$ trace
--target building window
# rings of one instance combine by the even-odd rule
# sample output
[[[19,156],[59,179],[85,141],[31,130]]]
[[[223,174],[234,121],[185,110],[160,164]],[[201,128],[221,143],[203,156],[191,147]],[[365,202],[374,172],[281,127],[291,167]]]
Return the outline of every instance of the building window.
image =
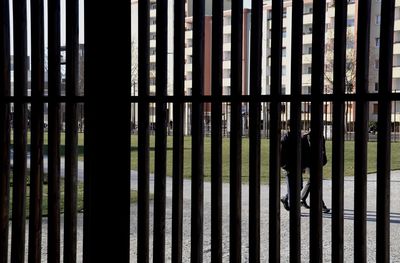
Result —
[[[394,34],[394,43],[400,43],[400,31],[395,31]],[[400,17],[398,18],[399,20],[400,18]]]
[[[286,47],[283,47],[282,50],[282,57],[286,57]]]
[[[375,83],[375,91],[378,92],[379,88],[379,84],[377,83]]]
[[[378,103],[374,103],[373,106],[373,114],[378,114]]]
[[[347,26],[349,27],[353,27],[354,25],[354,18],[350,18],[348,19],[347,20]]]
[[[381,23],[381,15],[377,15],[376,18],[375,23],[376,25],[380,25]]]
[[[286,33],[287,35],[286,28],[283,28],[282,31],[282,38],[286,38]]]
[[[375,69],[379,69],[379,60],[375,60]]]
[[[375,38],[375,45],[376,47],[380,47],[380,38]]]
[[[395,10],[395,20],[396,20],[400,19],[400,8],[398,7],[396,7]]]
[[[286,74],[286,66],[282,66],[282,76],[285,76]]]
[[[347,39],[346,44],[346,48],[349,49],[353,49],[354,47],[354,41],[349,39]]]
[[[302,93],[305,94],[311,94],[311,86],[304,86],[302,87],[303,91]]]

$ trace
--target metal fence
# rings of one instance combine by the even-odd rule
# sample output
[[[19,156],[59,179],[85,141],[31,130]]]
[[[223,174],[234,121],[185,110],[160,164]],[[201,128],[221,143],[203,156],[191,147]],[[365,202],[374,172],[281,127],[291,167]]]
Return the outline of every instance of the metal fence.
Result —
[[[322,171],[321,138],[323,134],[323,104],[329,102],[332,106],[332,206],[332,262],[344,262],[344,176],[345,104],[350,101],[356,104],[354,137],[355,143],[354,262],[367,262],[366,221],[367,180],[368,102],[379,102],[378,123],[376,262],[389,262],[390,208],[391,101],[400,100],[400,95],[392,92],[392,62],[395,0],[382,0],[380,34],[379,93],[368,93],[368,70],[371,0],[358,1],[356,90],[352,95],[345,92],[347,0],[335,0],[334,85],[332,94],[323,94],[326,1],[314,1],[313,8],[311,94],[301,93],[303,18],[303,0],[292,0],[291,95],[282,94],[282,42],[283,0],[272,0],[271,94],[261,95],[261,74],[263,1],[252,0],[250,62],[250,95],[242,95],[242,0],[232,1],[231,70],[231,94],[222,94],[223,0],[212,0],[212,95],[204,95],[204,32],[205,0],[193,0],[193,75],[191,96],[185,95],[185,0],[174,0],[174,42],[173,95],[167,94],[167,24],[167,0],[157,0],[156,44],[156,93],[151,95],[149,89],[150,0],[138,0],[139,62],[138,95],[131,96],[131,2],[127,0],[110,2],[104,1],[85,1],[85,87],[83,96],[78,93],[79,64],[78,21],[78,0],[66,1],[66,93],[61,93],[60,1],[47,1],[47,23],[44,23],[44,0],[31,0],[29,7],[32,68],[31,95],[27,94],[28,79],[27,72],[27,0],[15,0],[0,0],[0,138],[0,262],[24,262],[27,246],[28,262],[40,262],[47,259],[42,257],[42,214],[44,171],[44,104],[48,102],[48,176],[47,262],[77,262],[77,222],[78,104],[84,105],[84,181],[83,262],[130,262],[130,234],[137,237],[137,262],[149,262],[150,255],[156,262],[164,262],[166,250],[166,165],[168,120],[166,114],[167,103],[173,104],[173,125],[172,262],[182,262],[184,135],[184,105],[191,102],[191,173],[190,262],[203,262],[204,212],[204,104],[211,103],[211,262],[222,262],[223,251],[222,228],[222,165],[223,105],[230,103],[229,230],[229,260],[236,263],[242,261],[242,208],[241,203],[242,175],[242,103],[248,103],[249,172],[249,262],[260,262],[260,256],[260,165],[261,105],[269,102],[269,234],[268,253],[270,262],[279,262],[281,253],[280,191],[281,187],[280,152],[282,103],[290,103],[290,126],[296,137],[297,151],[293,152],[297,165],[290,200],[290,262],[301,262],[300,229],[300,139],[302,119],[301,103],[311,103],[310,120],[312,149],[310,231],[310,262],[322,262]],[[130,233],[130,199],[131,103],[137,103],[138,167],[137,233]],[[150,137],[149,106],[153,102],[156,106],[154,192],[154,218],[150,218]],[[61,201],[60,161],[61,104],[65,104],[65,197]],[[47,24],[48,62],[48,95],[44,95],[44,62],[45,24]],[[30,169],[27,168],[27,105],[31,106],[30,129]],[[150,249],[150,220],[153,220],[153,250]],[[11,38],[13,41],[13,77],[10,68]],[[13,147],[13,169],[10,165],[11,143]],[[60,219],[62,201],[64,205],[63,225]],[[27,173],[29,178],[29,200],[27,200]],[[13,128],[10,120],[11,104],[13,108]],[[11,76],[15,85],[11,90]]]

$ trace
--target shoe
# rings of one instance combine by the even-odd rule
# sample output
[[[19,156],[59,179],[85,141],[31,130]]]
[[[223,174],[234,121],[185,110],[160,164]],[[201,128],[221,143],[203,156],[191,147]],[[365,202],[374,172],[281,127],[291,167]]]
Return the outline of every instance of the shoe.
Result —
[[[330,209],[325,206],[322,208],[322,212],[325,213],[330,213]]]
[[[300,202],[301,206],[307,209],[310,209],[310,207],[307,203],[306,200],[301,200]]]
[[[288,202],[288,200],[284,198],[282,198],[280,199],[284,207],[288,212],[290,209]]]

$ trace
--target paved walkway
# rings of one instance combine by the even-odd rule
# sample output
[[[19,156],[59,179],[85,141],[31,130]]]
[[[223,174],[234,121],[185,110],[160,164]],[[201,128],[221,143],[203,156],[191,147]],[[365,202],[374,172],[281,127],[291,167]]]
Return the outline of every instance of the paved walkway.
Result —
[[[391,197],[391,262],[400,262],[400,244],[398,241],[400,237],[400,171],[392,172]],[[353,261],[353,247],[354,201],[354,177],[346,177],[344,185],[345,189],[344,232],[345,249],[344,254],[346,262]],[[367,228],[368,262],[375,262],[376,216],[376,174],[368,175]],[[211,224],[211,189],[209,181],[204,183],[204,262],[210,262],[211,250],[211,242],[210,238]],[[261,185],[261,258],[263,262],[267,262],[268,258],[268,195],[269,189],[268,185]],[[184,250],[183,252],[184,262],[190,262],[190,208],[191,184],[190,180],[184,180],[184,239]],[[248,185],[242,185],[242,246],[243,262],[248,262],[248,220],[249,192]],[[228,262],[229,256],[229,184],[223,184],[223,248],[224,262]],[[288,212],[282,208],[281,213],[281,262],[288,262],[289,250],[288,246],[289,240],[289,219]],[[302,208],[301,212],[302,258],[303,262],[309,261],[309,252],[308,248],[309,238],[309,210]],[[331,256],[331,214],[327,214],[323,216],[323,248],[324,262],[330,262]],[[167,261],[170,261],[171,230],[172,216],[171,203],[172,193],[171,178],[167,178],[167,224],[166,229]],[[329,208],[331,205],[331,180],[324,180],[324,200]],[[136,250],[136,224],[133,224],[131,229],[132,237],[132,259],[134,258]],[[132,208],[132,215],[135,219],[137,211],[135,205]],[[153,211],[151,205],[150,214],[150,225],[152,226],[152,215]],[[287,189],[284,183],[281,189],[283,194]]]
[[[391,185],[391,262],[400,262],[400,245],[398,241],[400,237],[400,171],[393,171]],[[346,262],[352,262],[353,258],[354,190],[354,177],[345,177],[345,200],[344,241],[345,245],[344,256]],[[376,216],[376,174],[368,174],[367,227],[368,262],[375,262]],[[184,183],[183,242],[183,262],[190,262],[190,245],[191,181],[185,179]],[[211,224],[211,187],[210,182],[204,182],[204,262],[210,262],[211,250],[211,242],[210,238]],[[268,195],[269,189],[268,185],[261,185],[261,256],[262,262],[268,262]],[[249,192],[248,185],[244,184],[242,188],[242,248],[243,262],[248,262],[248,220]],[[223,262],[229,262],[229,184],[224,183],[223,188]],[[166,242],[166,262],[172,262],[170,257],[171,251],[172,199],[172,177],[167,177]],[[289,233],[288,229],[289,223],[288,212],[282,208],[281,213],[281,262],[289,262]],[[301,219],[302,261],[309,262],[309,210],[302,208],[301,213]],[[330,262],[331,254],[331,214],[325,214],[323,218],[323,250],[324,262]],[[131,262],[136,262],[137,204],[132,204],[131,209],[132,222],[131,227]],[[324,200],[329,208],[331,204],[331,180],[323,180]],[[78,214],[78,258],[82,257],[82,214]],[[131,189],[137,189],[137,175],[136,171],[131,171]],[[150,202],[150,233],[152,233],[153,217],[153,202]],[[78,166],[78,177],[83,180],[83,164],[81,161]],[[43,222],[43,237],[47,235],[47,218]],[[150,191],[153,192],[154,186],[154,177],[150,175]],[[46,240],[43,239],[43,258],[46,258]],[[283,180],[282,193],[286,192],[286,185]],[[152,236],[150,236],[150,247],[152,247]]]

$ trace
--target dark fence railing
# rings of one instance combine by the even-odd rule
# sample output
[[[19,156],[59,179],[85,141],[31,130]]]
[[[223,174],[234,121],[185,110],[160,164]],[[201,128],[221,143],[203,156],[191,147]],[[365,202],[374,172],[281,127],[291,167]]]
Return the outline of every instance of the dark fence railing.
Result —
[[[244,0],[228,1],[175,0],[172,8],[167,0],[127,0],[110,2],[84,1],[84,28],[80,27],[80,1],[67,1],[65,7],[65,30],[61,29],[62,7],[60,0],[48,1],[46,10],[44,1],[0,0],[0,263],[35,262],[166,262],[203,262],[208,252],[210,261],[261,262],[267,255],[269,262],[281,262],[283,243],[288,246],[289,255],[283,255],[291,262],[303,262],[300,193],[302,185],[301,148],[301,132],[311,128],[311,207],[309,217],[309,260],[316,263],[325,260],[322,207],[323,183],[322,136],[331,141],[332,170],[331,262],[345,262],[345,198],[346,140],[354,140],[354,192],[353,257],[355,262],[368,262],[367,205],[368,141],[377,141],[376,228],[376,262],[397,261],[391,255],[391,145],[400,138],[400,121],[396,107],[400,94],[392,91],[395,0],[381,0],[378,92],[369,92],[371,21],[371,0],[356,1],[356,72],[355,91],[346,91],[346,45],[349,0],[336,0],[334,7],[333,84],[331,93],[325,90],[326,13],[331,1],[314,1],[312,7],[311,90],[306,94],[302,91],[303,63],[303,23],[305,3],[301,0],[286,1],[272,0],[269,7],[262,1],[253,0],[249,31],[245,26]],[[295,135],[296,148],[291,154],[296,164],[290,180],[290,210],[287,228],[282,228],[280,139],[289,128]],[[284,30],[284,16],[290,25],[290,86],[289,95],[282,91],[282,65]],[[138,56],[138,78],[132,81],[132,5],[137,7]],[[228,94],[223,89],[225,44],[230,44],[230,88]],[[265,55],[264,34],[271,34],[270,59],[262,59]],[[263,91],[263,67],[268,67],[270,78],[268,93]],[[262,179],[268,177],[267,205],[262,201]],[[192,64],[191,90],[187,87],[186,64]],[[192,55],[186,56],[187,36],[192,33]],[[262,144],[268,140],[268,159],[264,160]],[[173,59],[169,58],[169,37],[173,37]],[[154,20],[153,9],[156,15],[156,38],[150,30]],[[137,200],[131,205],[131,189],[137,190]],[[84,48],[79,43],[79,30],[84,30]],[[228,24],[231,34],[228,42],[223,35]],[[210,184],[206,180],[205,166],[210,167]],[[137,154],[136,166],[131,165],[131,153]],[[372,123],[370,105],[377,105]],[[83,214],[79,214],[78,203],[84,202]],[[84,162],[84,172],[79,172],[79,162]],[[211,34],[206,29],[212,16]],[[282,240],[282,231],[287,232],[288,240]],[[151,39],[156,41],[155,51],[150,46]],[[61,33],[65,39],[65,47],[61,47]],[[137,138],[137,147],[131,144],[132,138]],[[186,25],[190,22],[193,27],[188,33]],[[209,239],[211,252],[204,246]],[[242,146],[247,137],[249,149]],[[261,229],[264,222],[268,223],[267,230]],[[260,169],[268,162],[267,170]],[[84,147],[80,142],[84,134]],[[247,188],[248,196],[242,194]]]

